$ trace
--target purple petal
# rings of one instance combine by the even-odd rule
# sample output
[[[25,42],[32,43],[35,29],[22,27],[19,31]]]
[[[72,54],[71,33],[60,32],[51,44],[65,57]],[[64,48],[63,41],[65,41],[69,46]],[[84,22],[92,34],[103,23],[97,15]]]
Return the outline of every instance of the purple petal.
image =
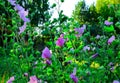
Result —
[[[115,67],[114,66],[110,68],[111,73],[113,70],[114,72]]]
[[[120,83],[118,80],[114,80],[113,83]]]
[[[108,45],[109,45],[115,40],[115,36],[111,36],[108,40]]]
[[[65,41],[63,38],[58,38],[57,42],[56,40],[56,45],[62,47],[64,45]]]
[[[76,37],[81,37],[83,35],[81,34],[76,34]]]
[[[73,74],[76,75],[76,66],[73,71]]]
[[[64,36],[64,34],[61,34],[60,37],[63,38]]]
[[[21,19],[25,22],[30,22],[30,19],[26,17],[28,14],[28,9],[27,11],[23,10],[19,11],[18,13]]]
[[[46,60],[46,64],[51,65],[52,62],[50,60]]]
[[[98,35],[97,34],[96,39],[99,39],[100,37],[100,35]]]
[[[86,25],[83,25],[83,28],[86,29]]]
[[[21,17],[21,19],[25,22],[30,22],[30,19],[25,17]]]
[[[42,58],[44,58],[48,59],[52,56],[51,55],[50,51],[46,46],[42,53]]]
[[[27,16],[28,14],[28,10],[24,11],[26,10],[21,10],[18,12],[20,16]]]
[[[14,8],[14,9],[19,11],[24,10],[25,10],[23,7],[18,4],[16,4]]]
[[[9,1],[11,5],[15,6],[16,4],[16,0],[8,0],[8,3]]]
[[[113,62],[110,62],[108,65],[108,66],[113,67],[114,66]]]
[[[78,83],[78,78],[72,73],[71,75],[70,73],[70,78],[73,78],[71,79],[75,82],[73,83]]]
[[[85,29],[86,29],[86,25],[84,25],[80,28],[77,28],[73,29],[77,32],[79,33],[75,36],[79,37],[83,34]]]
[[[74,30],[80,34],[83,34],[84,30],[84,28],[75,28]]]
[[[31,76],[30,79],[31,80],[27,83],[38,83],[38,80],[36,76]]]
[[[10,78],[7,82],[8,83],[12,83],[13,80],[14,82],[14,76]]]
[[[88,50],[89,52],[90,48],[89,46],[85,46],[83,49],[84,51]]]
[[[24,33],[24,31],[26,28],[26,22],[24,22],[24,25],[20,27],[19,28],[20,32],[19,33],[20,35],[23,31]]]
[[[92,58],[96,58],[98,55],[98,53],[97,53],[93,55],[92,54]]]
[[[109,26],[113,24],[113,22],[110,22],[106,20],[104,23],[105,25]]]

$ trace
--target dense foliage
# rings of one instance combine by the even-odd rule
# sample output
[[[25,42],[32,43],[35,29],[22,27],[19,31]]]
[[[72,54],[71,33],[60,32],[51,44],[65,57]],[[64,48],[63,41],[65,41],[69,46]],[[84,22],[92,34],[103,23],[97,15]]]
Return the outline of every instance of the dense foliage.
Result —
[[[42,26],[42,30],[35,31],[35,27],[31,26],[33,21],[37,26],[36,21],[32,20],[32,16],[31,14],[35,15],[34,8],[38,9],[40,3],[37,2],[37,0],[32,5],[38,4],[38,5],[34,6],[32,11],[30,13],[30,8],[25,6],[22,4],[13,0],[8,0],[6,1],[0,0],[0,9],[6,9],[5,11],[1,12],[0,21],[0,70],[1,68],[0,75],[0,83],[43,83],[99,83],[119,83],[120,81],[120,33],[119,35],[120,29],[120,5],[116,4],[111,4],[109,9],[108,7],[109,6],[104,6],[104,9],[114,10],[114,16],[112,16],[113,13],[106,14],[106,12],[100,13],[96,12],[96,8],[93,4],[89,7],[86,7],[84,1],[80,2],[73,13],[73,17],[69,18],[63,14],[63,11],[58,11],[59,17],[52,20],[48,20],[51,16],[48,14],[45,21],[43,21]],[[64,0],[60,0],[57,4],[53,4],[52,8],[56,7],[56,5],[60,5],[59,3],[64,3]],[[8,16],[5,14],[9,12],[10,16]],[[80,8],[80,11],[75,10]],[[32,0],[27,1],[31,3]],[[37,21],[39,19],[33,18]],[[10,5],[4,5],[8,3]],[[41,13],[47,13],[45,11]],[[27,4],[25,0],[25,4]],[[39,18],[42,19],[42,17]]]

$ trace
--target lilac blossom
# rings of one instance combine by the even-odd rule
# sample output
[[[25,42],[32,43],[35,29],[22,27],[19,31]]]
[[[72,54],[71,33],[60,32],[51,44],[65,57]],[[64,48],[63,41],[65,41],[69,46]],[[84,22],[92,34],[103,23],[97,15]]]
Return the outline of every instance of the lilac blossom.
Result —
[[[11,5],[15,6],[16,4],[16,0],[8,0],[8,3],[9,1]]]
[[[88,50],[89,52],[90,48],[89,46],[85,46],[83,49],[84,51]]]
[[[26,17],[28,14],[28,10],[24,11],[26,10],[21,6],[18,4],[16,4],[14,8],[16,10],[17,10],[20,17],[24,22],[30,22],[30,19]]]
[[[110,69],[111,73],[112,72],[116,69],[115,68],[113,65]]]
[[[16,4],[14,8],[15,10],[19,11],[24,10],[24,8],[18,4]]]
[[[73,71],[73,74],[76,75],[76,66]]]
[[[64,36],[64,34],[61,34],[60,37],[63,38]]]
[[[13,76],[6,82],[8,83],[12,83],[13,80],[14,82],[14,76]]]
[[[24,31],[26,27],[26,22],[30,22],[30,19],[26,17],[28,14],[28,10],[24,11],[26,10],[21,6],[18,4],[17,5],[15,0],[9,0],[7,1],[11,3],[11,5],[13,5],[15,10],[17,10],[20,17],[24,22],[24,25],[20,27],[19,28],[20,31],[19,34],[23,32],[24,32]]]
[[[73,73],[71,74],[70,75],[70,76],[74,82],[74,83],[78,83],[78,79]]]
[[[111,62],[107,65],[111,67],[114,66],[113,62]]]
[[[38,83],[38,80],[36,76],[31,76],[30,79],[31,80],[27,83]]]
[[[82,36],[82,33],[83,35],[85,28],[86,30],[86,25],[84,25],[80,28],[75,28],[74,30],[79,33],[75,35],[78,37]]]
[[[78,83],[78,78],[76,76],[76,68],[74,68],[73,73],[70,74],[70,78],[73,78],[71,79],[75,82],[73,83]]]
[[[20,33],[21,35],[22,31],[23,33],[26,28],[26,22],[24,22],[23,26],[19,27],[19,35]]]
[[[30,22],[30,19],[26,17],[28,14],[28,9],[27,11],[23,10],[19,11],[18,12],[18,13],[21,19],[25,22]]]
[[[114,80],[113,83],[120,83],[118,80]]]
[[[111,36],[108,40],[108,45],[109,45],[115,40],[115,36]]]
[[[105,25],[109,26],[113,24],[113,22],[110,22],[106,20],[104,23]]]
[[[99,39],[100,37],[100,35],[98,35],[97,34],[96,39]]]
[[[96,54],[92,55],[92,58],[96,58],[98,55],[98,53],[94,53]]]
[[[51,56],[50,49],[49,51],[48,47],[44,47],[46,48],[42,51],[42,58],[49,59]]]
[[[50,65],[52,63],[48,58],[46,61],[46,64]]]
[[[62,47],[63,46],[65,42],[64,38],[59,37],[57,41],[56,40],[56,45]]]
[[[26,10],[21,6],[19,4],[15,4],[15,0],[8,0],[11,4],[11,5],[15,6],[14,9],[17,10],[20,17],[24,22],[30,22],[30,19],[26,17],[28,14],[28,10],[24,11]]]
[[[111,62],[107,65],[110,66],[110,71],[113,72],[115,68],[114,65],[114,64],[115,63]]]

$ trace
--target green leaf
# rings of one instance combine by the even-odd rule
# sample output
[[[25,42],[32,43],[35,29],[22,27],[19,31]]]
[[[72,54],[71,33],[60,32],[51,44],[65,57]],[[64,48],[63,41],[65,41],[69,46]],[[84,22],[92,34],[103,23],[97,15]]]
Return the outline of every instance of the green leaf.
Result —
[[[71,56],[67,57],[66,56],[65,62],[72,60],[74,58]]]
[[[56,4],[54,3],[51,8],[57,7],[56,6]]]
[[[7,42],[7,36],[4,41],[3,39],[4,44],[8,43]]]
[[[78,53],[80,51],[78,47],[76,50],[75,48],[75,53]]]
[[[112,25],[110,26],[105,26],[104,29],[105,32],[113,32],[114,30],[114,26]]]
[[[61,50],[66,51],[67,51],[67,48],[65,47]]]
[[[29,58],[28,58],[30,62],[34,60],[34,58],[33,54],[30,54]]]
[[[72,48],[72,44],[69,40],[69,42],[66,42],[68,49],[71,48]]]
[[[21,67],[24,71],[27,71],[29,68],[27,64],[22,64]]]
[[[64,0],[61,0],[61,2],[64,2]]]
[[[120,10],[119,10],[115,12],[115,16],[118,17],[120,17]]]
[[[48,41],[50,42],[46,42],[47,45],[52,46],[53,42],[52,44],[52,41]]]
[[[47,75],[48,75],[52,74],[52,70],[53,69],[49,68],[47,70]]]
[[[14,20],[12,20],[12,24],[15,25],[16,23],[16,21]]]
[[[9,51],[12,53],[15,51],[12,49]]]
[[[35,54],[40,55],[40,52],[38,51],[36,51]]]
[[[120,29],[120,22],[117,22],[115,25],[116,27]]]
[[[18,43],[14,43],[13,47],[17,47],[19,44]]]
[[[120,50],[118,53],[118,58],[120,58]]]
[[[34,32],[34,36],[38,35],[38,33],[36,32]]]
[[[15,35],[15,33],[13,32],[9,35],[6,36],[10,37],[14,37]]]

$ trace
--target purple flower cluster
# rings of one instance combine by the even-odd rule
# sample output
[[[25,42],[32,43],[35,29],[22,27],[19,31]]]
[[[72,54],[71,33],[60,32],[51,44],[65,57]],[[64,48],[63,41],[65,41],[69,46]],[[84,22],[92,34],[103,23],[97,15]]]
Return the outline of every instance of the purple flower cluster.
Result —
[[[70,78],[73,78],[71,79],[75,82],[73,83],[78,83],[78,78],[76,76],[76,68],[74,68],[73,73],[70,74]]]
[[[61,34],[57,41],[56,40],[56,45],[62,47],[64,45],[65,41],[64,37],[63,39],[64,35],[65,34]]]
[[[12,83],[14,80],[14,76],[10,78],[7,82],[8,83]]]
[[[84,25],[80,28],[77,28],[73,29],[77,32],[79,33],[75,35],[77,36],[75,37],[79,37],[83,35],[81,34],[83,34],[85,29],[86,29],[86,25]]]
[[[110,21],[105,20],[104,24],[108,26],[109,26],[113,24],[113,22],[108,22]]]
[[[109,45],[115,40],[115,36],[114,35],[112,36],[108,39],[108,45]]]
[[[120,81],[116,80],[114,80],[113,83],[120,83]]]
[[[92,58],[95,58],[100,54],[96,53],[92,55]]]
[[[45,48],[42,52],[42,59],[43,57],[46,61],[46,64],[50,65],[52,63],[50,59],[51,58],[51,54],[49,49],[46,47]]]
[[[9,1],[11,5],[15,6],[16,4],[16,0],[8,0],[8,3]]]
[[[23,32],[24,32],[24,31],[26,27],[26,22],[24,22],[24,24],[20,27],[19,28],[20,31],[19,34]]]
[[[97,34],[96,39],[99,39],[100,37],[100,35],[98,35]]]
[[[36,76],[31,76],[30,79],[31,80],[27,83],[38,83],[38,80]]]
[[[89,46],[85,46],[83,49],[84,51],[88,50],[89,52],[90,48]]]
[[[23,32],[24,32],[24,31],[26,27],[26,22],[30,22],[30,19],[26,17],[28,14],[28,10],[26,10],[21,6],[18,4],[16,4],[16,0],[9,0],[7,1],[11,3],[10,4],[14,6],[14,9],[18,11],[18,14],[20,17],[24,22],[23,26],[19,27],[20,32],[19,33],[19,34]]]
[[[57,42],[56,40],[56,45],[62,47],[64,45],[65,41],[63,38],[58,38]]]
[[[30,76],[30,78],[29,82],[26,83],[42,83],[42,80],[37,78],[35,75],[34,76]],[[13,76],[5,83],[13,83],[14,79],[15,80],[14,76]],[[28,77],[28,73],[24,73],[25,76]],[[48,82],[43,82],[46,83]]]

